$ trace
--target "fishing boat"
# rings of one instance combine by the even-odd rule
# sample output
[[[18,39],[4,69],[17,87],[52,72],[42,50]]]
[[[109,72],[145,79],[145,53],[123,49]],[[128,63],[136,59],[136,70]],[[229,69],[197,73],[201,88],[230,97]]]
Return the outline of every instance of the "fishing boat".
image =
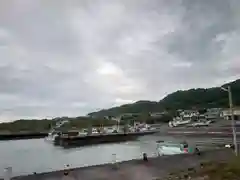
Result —
[[[122,129],[121,131],[118,124],[118,126],[108,127],[100,127],[98,128],[94,127],[92,128],[79,130],[78,128],[68,130],[60,131],[60,127],[61,127],[66,123],[69,121],[59,121],[51,130],[46,138],[46,140],[52,142],[56,145],[65,146],[74,145],[80,146],[96,144],[104,143],[119,142],[131,140],[133,140],[140,136],[146,135],[148,134],[152,134],[156,132],[152,129],[146,124],[140,124],[134,128],[128,127],[126,131]],[[128,130],[131,129],[131,131]]]
[[[70,122],[65,120],[63,121],[61,121],[57,122],[55,126],[53,127],[52,128],[48,134],[48,135],[45,139],[46,141],[50,141],[51,142],[55,140],[55,138],[61,134],[61,131],[57,130],[64,125],[64,124]]]

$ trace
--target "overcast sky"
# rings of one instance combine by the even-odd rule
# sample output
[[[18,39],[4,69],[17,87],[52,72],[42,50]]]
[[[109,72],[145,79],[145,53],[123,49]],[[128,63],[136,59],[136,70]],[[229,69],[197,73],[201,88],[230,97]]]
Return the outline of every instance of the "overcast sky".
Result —
[[[93,111],[139,100],[159,100],[169,93],[179,89],[185,89],[197,87],[208,87],[217,86],[240,77],[240,0],[234,0],[100,0],[79,0],[75,1],[67,0],[1,0],[0,5],[0,122],[22,118],[40,118],[60,116],[79,116]]]

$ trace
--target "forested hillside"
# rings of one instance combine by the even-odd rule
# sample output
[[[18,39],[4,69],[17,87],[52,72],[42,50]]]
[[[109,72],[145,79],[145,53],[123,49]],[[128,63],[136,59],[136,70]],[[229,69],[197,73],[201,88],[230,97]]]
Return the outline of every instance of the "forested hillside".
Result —
[[[67,123],[65,128],[86,128],[90,125],[95,126],[108,125],[112,125],[116,124],[116,121],[103,118],[105,116],[116,116],[127,113],[138,113],[137,117],[126,117],[122,119],[121,124],[129,123],[133,123],[134,120],[148,122],[146,123],[167,122],[172,119],[175,114],[177,109],[201,109],[213,107],[228,107],[228,93],[224,91],[219,88],[211,88],[207,89],[192,89],[184,91],[178,91],[168,95],[163,99],[157,102],[149,101],[139,101],[135,103],[123,105],[119,107],[114,107],[109,109],[103,110],[96,112],[88,114],[95,117],[61,117],[52,119],[32,120],[18,120],[13,122],[5,123],[0,123],[0,133],[9,132],[17,132],[28,131],[37,132],[48,131],[57,121],[62,120],[69,120],[69,123]],[[233,101],[235,106],[240,106],[240,79],[233,82],[224,85],[224,87],[230,85],[232,89]],[[160,112],[163,111],[167,111],[167,113],[160,117],[156,118],[152,118],[149,114],[149,112]]]
[[[135,103],[123,105],[118,107],[114,107],[109,109],[105,109],[97,112],[89,113],[90,116],[100,117],[107,116],[116,116],[125,113],[138,113],[155,112],[167,110],[173,111],[179,109],[191,109],[196,108],[203,109],[201,108],[222,107],[228,107],[228,93],[222,90],[218,87],[210,88],[206,89],[200,88],[181,91],[177,91],[168,95],[163,99],[157,102],[151,101],[139,101]],[[233,98],[233,102],[235,106],[240,106],[240,79],[236,80],[236,81],[223,85],[223,87],[231,86]]]

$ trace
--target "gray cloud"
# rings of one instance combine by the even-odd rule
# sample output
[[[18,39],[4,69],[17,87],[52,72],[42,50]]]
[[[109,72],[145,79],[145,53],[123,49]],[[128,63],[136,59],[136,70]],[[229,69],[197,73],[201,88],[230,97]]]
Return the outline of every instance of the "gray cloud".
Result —
[[[221,84],[240,77],[240,64],[238,48],[240,44],[239,32],[239,12],[240,2],[232,0],[228,1],[222,0],[183,0],[179,1],[159,0],[133,0],[129,1],[115,0],[92,1],[88,0],[78,1],[50,0],[32,1],[9,0],[0,3],[0,117],[2,122],[19,118],[35,118],[61,116],[65,115],[72,116],[83,115],[94,110],[135,101],[142,99],[158,100],[167,94],[175,90],[196,87],[209,87]]]

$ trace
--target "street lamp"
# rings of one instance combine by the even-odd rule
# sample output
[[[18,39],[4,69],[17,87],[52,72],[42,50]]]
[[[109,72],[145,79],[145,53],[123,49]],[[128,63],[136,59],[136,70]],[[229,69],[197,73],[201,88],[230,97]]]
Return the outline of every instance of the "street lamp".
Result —
[[[238,147],[237,143],[236,130],[235,122],[234,117],[233,107],[232,96],[231,88],[229,85],[227,88],[221,87],[221,89],[228,92],[229,103],[230,113],[231,115],[232,129],[233,136],[234,148],[236,156],[238,155]]]

